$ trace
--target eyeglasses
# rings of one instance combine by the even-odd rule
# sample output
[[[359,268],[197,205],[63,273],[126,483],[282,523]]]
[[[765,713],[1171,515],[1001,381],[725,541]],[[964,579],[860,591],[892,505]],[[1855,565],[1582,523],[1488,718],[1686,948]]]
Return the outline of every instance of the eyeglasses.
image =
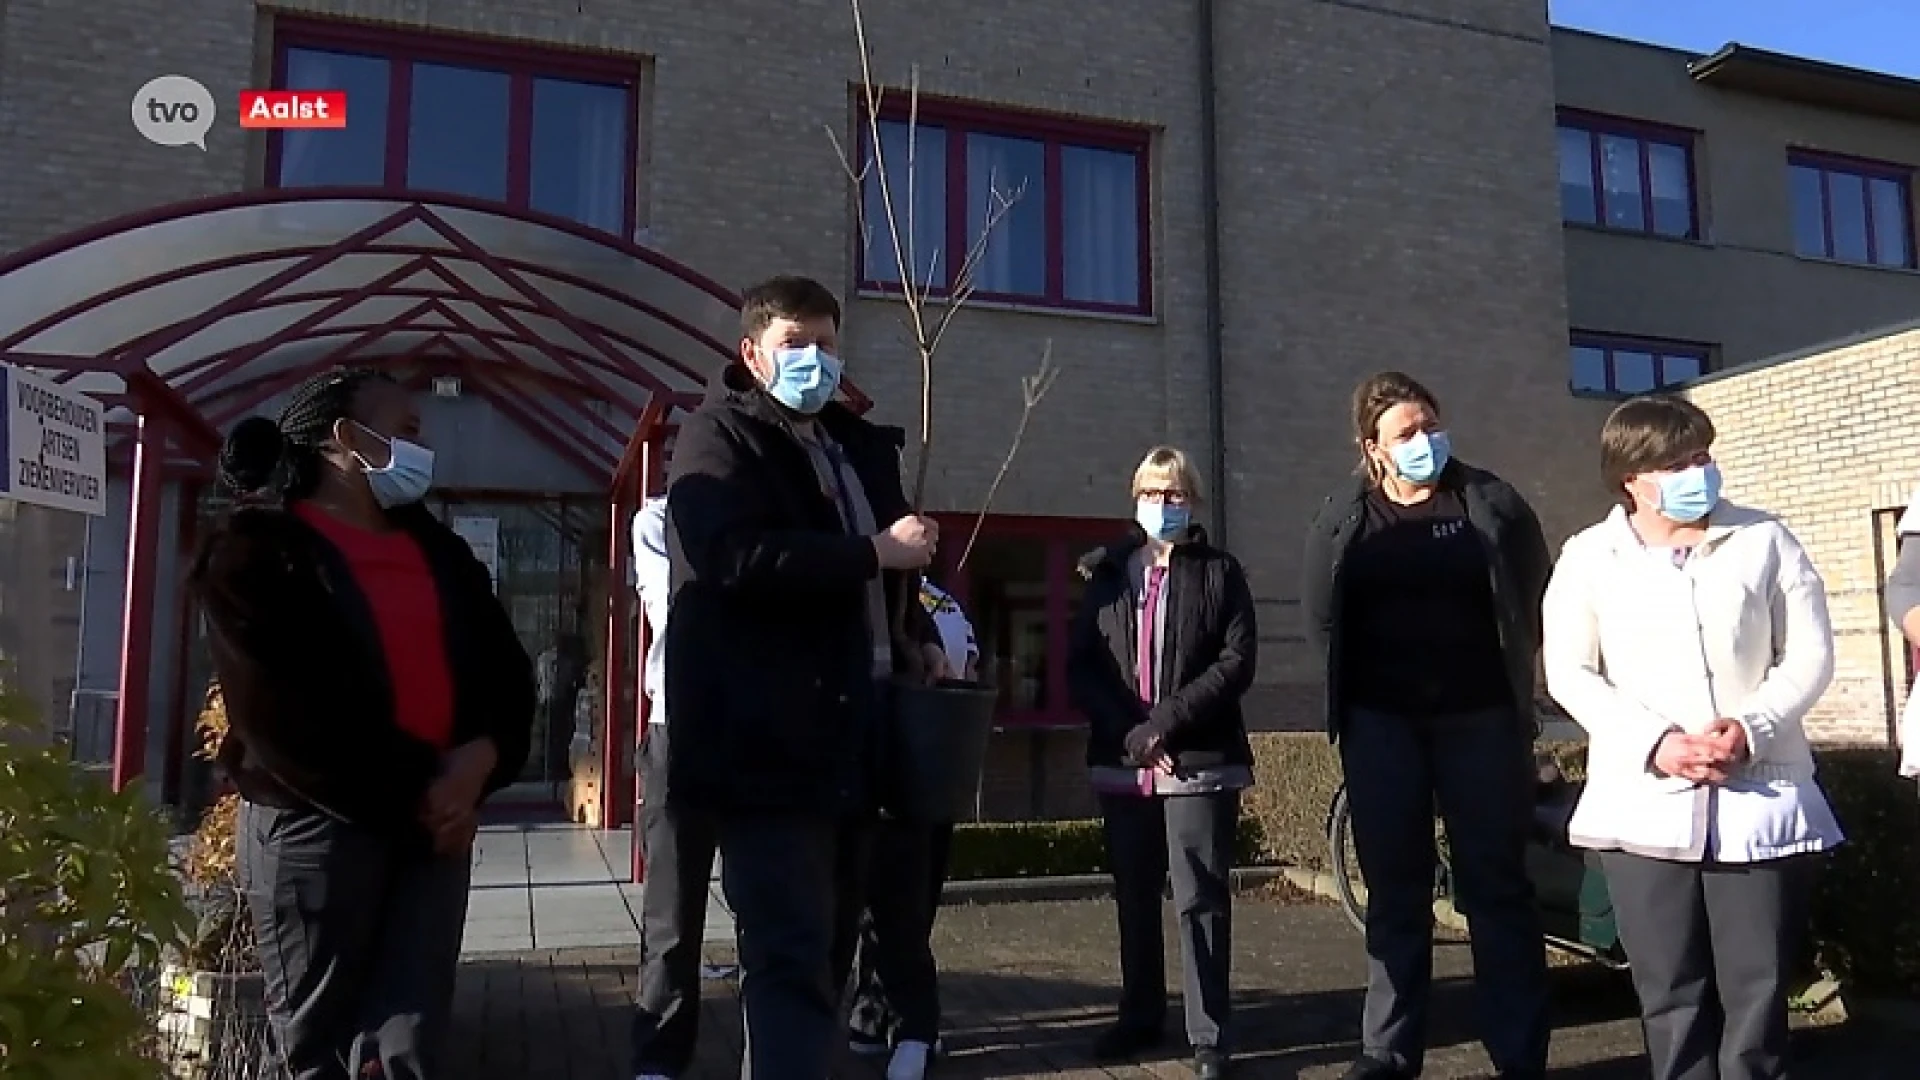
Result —
[[[1189,500],[1189,495],[1184,491],[1176,489],[1142,489],[1137,494],[1137,498],[1141,501],[1152,503],[1176,505],[1185,505]]]

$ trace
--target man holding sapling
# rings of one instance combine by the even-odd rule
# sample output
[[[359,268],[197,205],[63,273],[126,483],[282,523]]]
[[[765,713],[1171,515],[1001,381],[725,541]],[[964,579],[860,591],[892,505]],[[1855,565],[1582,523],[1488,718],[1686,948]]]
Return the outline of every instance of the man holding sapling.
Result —
[[[908,591],[910,575],[932,563],[939,528],[909,507],[898,475],[903,432],[874,426],[838,403],[840,305],[828,289],[809,279],[779,276],[744,293],[739,361],[715,376],[705,401],[681,426],[674,449],[668,536],[673,594],[666,649],[670,804],[715,821],[723,887],[737,925],[746,1039],[742,1075],[760,1080],[817,1080],[829,1074],[840,1027],[840,1002],[852,962],[877,790],[876,756],[889,684],[896,676],[937,679],[948,673],[937,629]]]

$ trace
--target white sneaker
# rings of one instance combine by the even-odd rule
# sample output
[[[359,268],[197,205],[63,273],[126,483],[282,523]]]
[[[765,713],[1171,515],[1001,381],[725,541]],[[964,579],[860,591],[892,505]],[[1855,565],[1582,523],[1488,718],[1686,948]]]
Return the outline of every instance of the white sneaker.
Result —
[[[889,1062],[885,1075],[887,1080],[921,1080],[926,1075],[931,1048],[928,1043],[911,1040],[904,1040],[898,1044]]]

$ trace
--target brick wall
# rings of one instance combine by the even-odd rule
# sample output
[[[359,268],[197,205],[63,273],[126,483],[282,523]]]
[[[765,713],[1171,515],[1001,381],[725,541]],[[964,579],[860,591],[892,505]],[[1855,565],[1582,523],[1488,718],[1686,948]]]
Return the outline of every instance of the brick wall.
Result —
[[[1880,587],[1893,559],[1891,521],[1920,490],[1920,454],[1912,437],[1912,418],[1920,413],[1920,330],[1911,329],[1818,353],[1735,371],[1692,388],[1687,395],[1713,415],[1720,434],[1714,452],[1726,475],[1728,498],[1780,514],[1809,552],[1827,585],[1836,638],[1837,657],[1835,681],[1807,721],[1810,734],[1823,741],[1887,743],[1896,705],[1905,698],[1906,660],[1900,637],[1883,610]]]

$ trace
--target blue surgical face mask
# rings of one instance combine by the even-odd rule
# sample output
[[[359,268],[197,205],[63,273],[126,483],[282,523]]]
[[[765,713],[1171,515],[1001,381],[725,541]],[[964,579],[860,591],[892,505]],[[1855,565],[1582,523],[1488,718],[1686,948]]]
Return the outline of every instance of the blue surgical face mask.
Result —
[[[1706,517],[1718,504],[1721,496],[1722,478],[1717,464],[1709,463],[1702,466],[1695,466],[1657,477],[1659,497],[1658,512],[1669,520],[1683,524],[1695,523]]]
[[[1149,537],[1157,541],[1169,542],[1179,538],[1191,525],[1190,507],[1142,500],[1136,503],[1136,521]]]
[[[384,441],[389,446],[389,460],[384,466],[375,467],[363,456],[356,454],[376,502],[383,510],[416,503],[425,498],[432,486],[434,455],[430,449],[403,439],[383,436],[364,425],[357,425],[369,434]]]
[[[1445,431],[1419,432],[1406,442],[1393,447],[1390,453],[1396,472],[1402,479],[1415,484],[1430,484],[1442,474],[1450,458],[1450,439]]]
[[[842,373],[842,364],[838,358],[814,345],[804,347],[775,349],[771,353],[772,368],[766,387],[768,393],[783,406],[802,415],[810,416],[818,413],[830,402],[838,388]]]

